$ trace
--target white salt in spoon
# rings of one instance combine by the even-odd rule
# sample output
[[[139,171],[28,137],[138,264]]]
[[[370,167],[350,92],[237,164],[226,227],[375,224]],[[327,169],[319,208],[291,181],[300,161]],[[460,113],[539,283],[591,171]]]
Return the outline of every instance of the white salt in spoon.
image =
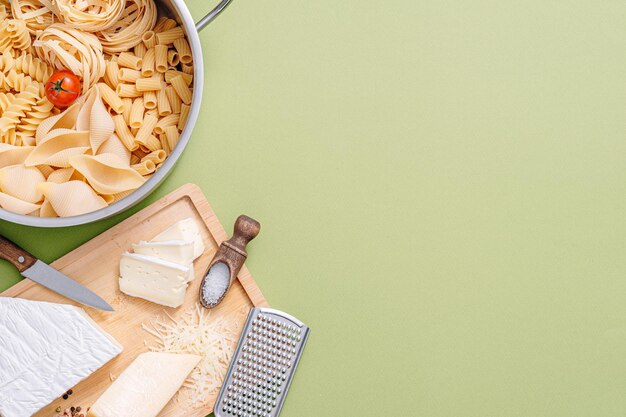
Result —
[[[244,215],[240,215],[237,219],[235,223],[233,236],[228,240],[223,242],[220,246],[209,266],[200,286],[200,300],[202,305],[207,308],[212,308],[218,305],[224,298],[228,290],[236,278],[244,263],[247,256],[246,245],[257,236],[260,230],[260,224],[256,220]]]

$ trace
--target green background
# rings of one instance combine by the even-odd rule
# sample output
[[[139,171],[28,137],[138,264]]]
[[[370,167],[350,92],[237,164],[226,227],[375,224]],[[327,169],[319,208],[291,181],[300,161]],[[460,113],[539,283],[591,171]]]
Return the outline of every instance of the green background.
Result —
[[[227,229],[241,212],[259,219],[264,229],[250,249],[248,265],[271,305],[296,315],[312,327],[312,334],[282,416],[572,417],[626,415],[626,269],[625,245],[626,213],[626,3],[622,1],[507,0],[237,1],[202,33],[206,79],[201,114],[190,143],[175,172],[140,208],[189,181],[199,184]],[[139,208],[93,225],[57,230],[41,230],[1,223],[1,232],[50,262],[131,214]],[[0,286],[6,288],[20,279],[15,271],[2,264]],[[197,20],[211,7],[206,0],[187,1]]]

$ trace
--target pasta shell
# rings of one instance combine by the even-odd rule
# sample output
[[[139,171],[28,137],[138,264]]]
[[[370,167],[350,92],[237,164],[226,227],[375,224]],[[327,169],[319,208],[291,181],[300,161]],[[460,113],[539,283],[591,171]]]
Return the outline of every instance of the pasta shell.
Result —
[[[71,156],[84,153],[90,149],[89,140],[89,132],[78,132],[67,129],[56,129],[48,135],[47,139],[35,148],[26,159],[24,163],[27,166],[43,165],[44,164],[59,167],[69,167],[69,159]]]
[[[27,215],[33,213],[39,209],[41,205],[31,203],[24,201],[5,193],[0,192],[0,207],[7,210],[18,214]]]
[[[63,112],[57,115],[49,117],[40,123],[37,129],[35,137],[37,145],[38,144],[42,143],[44,138],[49,134],[49,132],[55,129],[73,129],[76,123],[76,119],[81,107],[81,102],[75,102]]]
[[[70,165],[79,172],[84,175],[90,185],[100,194],[115,194],[135,189],[142,185],[145,181],[144,177],[138,173],[127,164],[114,154],[107,153],[98,155],[78,155],[70,158]]]
[[[91,187],[84,182],[76,181],[70,181],[65,183],[59,184],[48,182],[38,184],[37,188],[41,191],[49,202],[56,213],[62,217],[73,216],[87,213],[98,210],[107,206],[107,204],[103,198],[97,195]]]
[[[92,88],[79,112],[76,122],[76,130],[81,131],[89,131],[90,135],[90,144],[94,155],[101,145],[110,138],[114,131],[115,126],[112,118],[106,109],[100,98],[99,88]]]
[[[49,200],[45,199],[40,208],[40,217],[59,217],[57,213],[54,210]]]
[[[5,193],[24,201],[31,203],[37,203],[42,200],[42,193],[36,189],[37,184],[46,180],[44,176],[38,168],[34,167],[26,167],[23,165],[14,165],[0,169],[0,189]]]
[[[131,152],[126,148],[115,134],[112,134],[110,138],[103,143],[98,150],[98,154],[110,153],[118,156],[121,160],[130,165]]]
[[[72,167],[68,168],[63,168],[56,170],[49,175],[47,179],[48,182],[53,182],[58,184],[70,181],[72,176],[75,171]]]
[[[0,168],[12,165],[22,164],[30,153],[35,147],[29,146],[16,146],[3,143],[0,143]]]

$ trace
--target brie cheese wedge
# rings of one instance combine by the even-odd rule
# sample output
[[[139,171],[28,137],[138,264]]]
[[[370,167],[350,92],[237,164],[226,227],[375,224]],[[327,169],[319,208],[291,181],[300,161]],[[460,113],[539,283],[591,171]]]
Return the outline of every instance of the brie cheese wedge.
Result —
[[[194,247],[193,254],[193,258],[194,260],[200,256],[204,252],[205,248],[197,223],[191,218],[186,218],[174,224],[153,238],[151,242],[160,242],[176,240],[180,240],[193,242]]]
[[[121,291],[128,295],[145,299],[149,301],[173,308],[178,307],[183,304],[188,283],[193,273],[193,268],[156,258],[139,254],[123,253],[120,262],[120,273],[119,286]]]
[[[93,405],[87,413],[87,417],[122,417],[126,416],[139,417],[156,417],[163,408],[180,388],[189,374],[202,358],[200,356],[187,354],[176,354],[157,352],[150,352],[139,355],[130,365],[111,385]]]
[[[92,320],[83,309],[70,305],[33,301],[15,298],[0,297],[0,415],[4,417],[29,417],[56,399],[122,352],[122,347]]]

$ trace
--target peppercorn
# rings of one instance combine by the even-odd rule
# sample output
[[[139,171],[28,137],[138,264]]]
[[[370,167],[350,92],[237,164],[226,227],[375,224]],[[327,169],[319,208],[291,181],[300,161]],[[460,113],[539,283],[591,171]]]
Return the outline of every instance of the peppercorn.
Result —
[[[77,412],[80,412],[82,409],[79,405],[76,409]]]
[[[68,395],[72,395],[73,394],[73,390],[71,389],[70,388],[67,392]]]
[[[61,397],[65,400],[67,400],[69,397],[69,395],[67,394],[65,394]]]

